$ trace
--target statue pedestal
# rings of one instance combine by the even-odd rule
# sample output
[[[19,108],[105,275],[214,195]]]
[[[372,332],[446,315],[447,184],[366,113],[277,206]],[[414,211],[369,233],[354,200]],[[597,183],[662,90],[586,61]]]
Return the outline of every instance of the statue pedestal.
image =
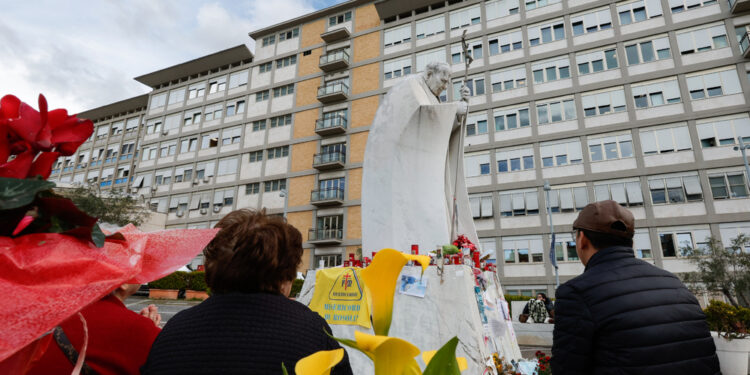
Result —
[[[438,349],[455,335],[460,339],[456,355],[467,359],[469,367],[464,374],[482,374],[489,357],[495,352],[507,359],[521,359],[521,354],[511,325],[506,322],[500,309],[502,290],[494,273],[486,272],[484,276],[488,282],[487,289],[480,294],[485,302],[487,323],[483,324],[478,305],[474,285],[474,276],[470,267],[462,265],[446,265],[442,283],[436,267],[432,266],[427,269],[422,277],[428,281],[424,298],[396,293],[394,299],[393,318],[389,335],[407,340],[423,351]],[[371,360],[357,351],[346,348],[354,374],[373,374],[373,368]],[[312,298],[315,282],[315,272],[308,272],[298,301],[308,306]],[[373,330],[354,325],[332,325],[334,336],[344,338],[353,339],[355,329],[371,333]],[[411,267],[407,266],[402,271],[402,275],[410,275],[419,278],[421,267],[415,266]],[[417,360],[424,369],[420,355]]]

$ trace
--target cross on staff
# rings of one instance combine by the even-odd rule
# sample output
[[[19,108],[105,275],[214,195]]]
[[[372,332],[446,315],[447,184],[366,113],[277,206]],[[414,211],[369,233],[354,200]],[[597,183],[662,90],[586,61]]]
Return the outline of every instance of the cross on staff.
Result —
[[[457,203],[456,199],[457,191],[459,164],[463,152],[464,134],[468,112],[468,101],[463,98],[462,99],[467,104],[466,113],[460,116],[459,139],[459,150],[456,154],[456,164],[453,188],[453,200],[451,228],[451,233],[450,237],[451,241],[456,237],[456,229],[458,220],[457,209]],[[468,79],[468,70],[470,65],[473,61],[473,57],[469,53],[468,45],[466,39],[467,30],[464,30],[461,39],[463,55],[465,66],[463,83],[463,87],[466,87],[466,83]]]

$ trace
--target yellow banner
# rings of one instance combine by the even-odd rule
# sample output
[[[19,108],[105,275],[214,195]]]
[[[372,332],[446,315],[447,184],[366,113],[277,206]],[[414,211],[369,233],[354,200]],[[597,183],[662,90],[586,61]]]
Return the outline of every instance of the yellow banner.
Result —
[[[314,293],[309,308],[322,316],[329,324],[350,325],[359,325],[366,328],[371,328],[370,316],[364,284],[360,275],[361,268],[342,268],[338,267],[319,270],[316,273],[316,279]]]

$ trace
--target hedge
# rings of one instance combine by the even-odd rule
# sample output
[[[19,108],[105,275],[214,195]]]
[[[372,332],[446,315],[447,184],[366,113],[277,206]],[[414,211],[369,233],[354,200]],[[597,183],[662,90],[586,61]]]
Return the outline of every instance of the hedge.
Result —
[[[187,285],[186,274],[188,273],[181,271],[177,271],[160,279],[153,281],[148,284],[150,289],[185,289]]]
[[[304,279],[295,279],[292,284],[291,291],[289,297],[295,298],[298,297],[304,283]]]
[[[194,271],[186,275],[187,281],[187,289],[191,290],[200,291],[207,291],[208,288],[205,277],[205,271]]]

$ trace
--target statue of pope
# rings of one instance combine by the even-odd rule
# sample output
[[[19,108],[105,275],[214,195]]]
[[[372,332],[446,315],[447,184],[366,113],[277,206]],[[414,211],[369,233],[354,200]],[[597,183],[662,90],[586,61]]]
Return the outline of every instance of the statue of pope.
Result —
[[[463,234],[478,246],[478,241],[469,204],[463,169],[463,148],[460,142],[460,119],[467,111],[468,88],[462,87],[462,101],[442,104],[437,96],[450,84],[450,68],[446,63],[428,63],[424,73],[407,76],[389,90],[377,111],[369,133],[365,154],[362,187],[362,226],[363,254],[368,255],[383,248],[393,248],[407,253],[413,243],[419,245],[421,254],[453,241],[451,234],[454,186],[456,191],[457,223],[454,237]]]

